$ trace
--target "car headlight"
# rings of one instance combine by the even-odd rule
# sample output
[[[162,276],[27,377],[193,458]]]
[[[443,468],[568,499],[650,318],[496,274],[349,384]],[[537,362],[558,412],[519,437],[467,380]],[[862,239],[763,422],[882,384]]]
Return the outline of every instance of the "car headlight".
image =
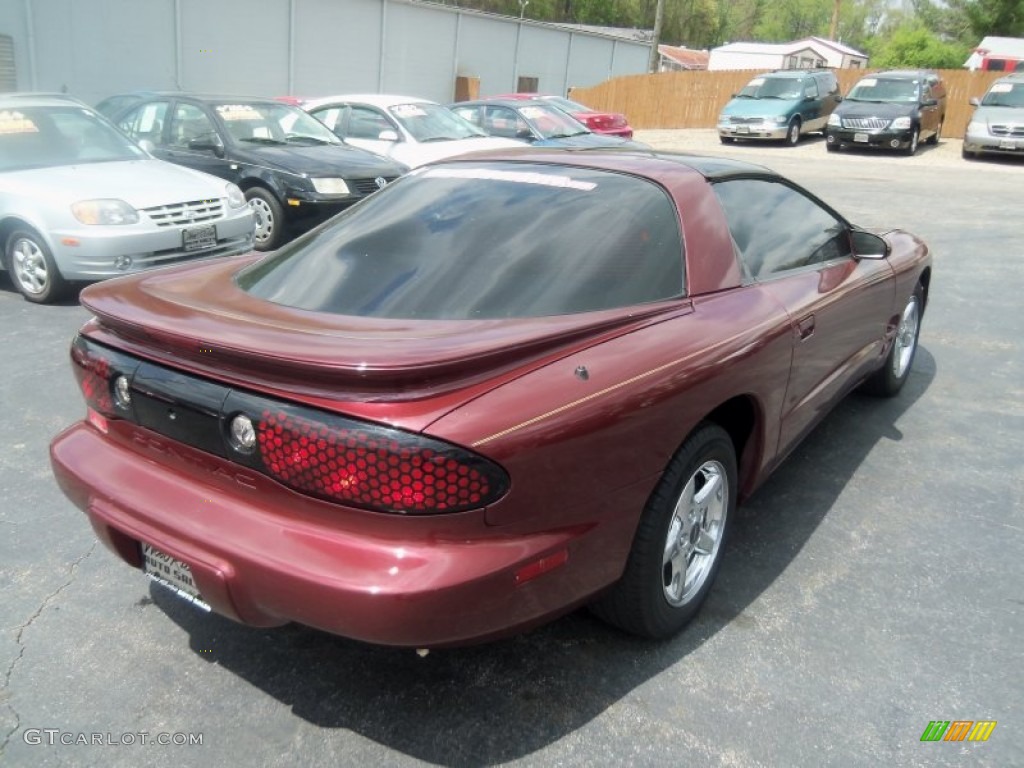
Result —
[[[243,193],[239,187],[231,182],[224,186],[229,207],[236,209],[245,207],[247,203]]]
[[[891,124],[891,128],[898,130],[906,130],[911,128],[911,122],[912,122],[910,117],[899,117],[894,120]]]
[[[780,115],[773,118],[774,122],[778,124],[786,124],[788,121],[788,117],[784,115]]]
[[[75,202],[71,207],[72,212],[76,219],[84,224],[93,225],[119,225],[136,223],[140,220],[138,213],[134,208],[124,201],[119,199],[97,199]]]
[[[349,194],[349,189],[345,181],[340,178],[312,178],[311,181],[316,192],[320,194],[327,194],[340,195]]]
[[[830,114],[827,122],[828,126],[835,127],[841,127],[841,119],[839,115],[833,113]]]
[[[969,134],[974,133],[974,134],[987,132],[987,127],[986,123],[982,122],[975,121],[971,121],[968,125],[966,131]]]

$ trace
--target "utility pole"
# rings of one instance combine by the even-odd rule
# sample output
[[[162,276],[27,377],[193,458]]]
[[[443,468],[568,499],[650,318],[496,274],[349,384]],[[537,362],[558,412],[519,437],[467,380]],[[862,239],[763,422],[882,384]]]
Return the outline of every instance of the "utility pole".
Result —
[[[841,0],[835,0],[834,5],[829,34],[829,39],[837,42],[837,35],[839,22],[840,8]]]
[[[649,63],[649,72],[653,73],[657,72],[660,59],[660,55],[658,49],[660,43],[664,14],[664,8],[665,0],[657,0],[656,11]]]

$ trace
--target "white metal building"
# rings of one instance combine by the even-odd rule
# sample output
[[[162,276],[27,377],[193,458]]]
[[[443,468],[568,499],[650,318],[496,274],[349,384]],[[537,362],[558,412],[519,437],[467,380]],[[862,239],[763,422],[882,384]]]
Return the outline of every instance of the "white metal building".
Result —
[[[528,89],[564,94],[572,87],[595,85],[613,76],[646,72],[650,43],[415,0],[0,0],[0,37],[13,40],[13,66],[18,90],[66,91],[91,104],[111,94],[139,90],[182,90],[262,96],[313,96],[347,92],[399,92],[443,102],[452,100],[457,76],[479,78],[480,95]]]

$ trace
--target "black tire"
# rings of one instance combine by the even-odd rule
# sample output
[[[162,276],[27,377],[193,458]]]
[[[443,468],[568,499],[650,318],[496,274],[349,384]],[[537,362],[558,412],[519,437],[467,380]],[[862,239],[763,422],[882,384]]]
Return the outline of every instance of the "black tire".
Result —
[[[736,453],[729,435],[717,425],[705,422],[697,427],[675,454],[644,509],[622,577],[609,591],[591,606],[591,610],[602,619],[630,633],[653,639],[669,638],[683,628],[695,615],[709,592],[721,562],[729,525],[735,510],[737,487]],[[684,499],[693,488],[693,503],[687,506]],[[687,574],[693,575],[694,583],[688,587]],[[681,563],[683,567],[681,583],[677,567]]]
[[[15,287],[27,301],[41,304],[54,302],[66,295],[69,288],[67,281],[62,276],[44,239],[31,229],[16,229],[9,235],[4,247],[5,266]]]
[[[921,321],[924,309],[924,290],[920,282],[915,288],[901,314],[899,324],[889,352],[885,359],[884,365],[866,380],[863,387],[864,391],[870,394],[883,397],[892,397],[898,394],[904,385],[909,375],[917,349]]]
[[[722,144],[730,144],[734,142],[734,138],[720,135],[719,139]]]
[[[919,142],[919,128],[915,127],[912,130],[909,145],[902,151],[908,156],[912,156],[916,154]]]
[[[964,160],[977,160],[979,156],[978,153],[970,152],[962,147],[961,153]]]
[[[801,121],[799,117],[794,117],[790,122],[787,128],[787,133],[784,142],[789,146],[795,146],[799,143],[800,135]]]
[[[826,143],[825,145],[827,152],[835,152],[839,151],[839,143]]]
[[[252,187],[245,191],[245,197],[254,213],[256,220],[256,226],[254,234],[254,248],[258,251],[267,251],[275,249],[281,244],[284,238],[285,226],[283,208],[273,193],[262,187]]]
[[[943,127],[944,123],[944,115],[940,120],[936,129],[935,133],[928,139],[926,143],[930,145],[938,145]]]

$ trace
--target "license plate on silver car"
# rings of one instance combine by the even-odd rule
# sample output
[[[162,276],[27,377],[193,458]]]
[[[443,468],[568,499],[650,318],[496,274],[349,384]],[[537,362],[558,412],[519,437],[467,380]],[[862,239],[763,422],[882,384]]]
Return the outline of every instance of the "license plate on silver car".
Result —
[[[1006,140],[1001,140],[999,146],[1000,150],[1016,150],[1016,144],[1014,141]]]
[[[869,143],[869,135],[865,133],[855,133],[853,138],[854,142],[861,143]]]
[[[148,544],[143,542],[141,546],[143,561],[143,570],[150,579],[168,588],[183,598],[209,612],[212,608],[202,599],[189,566],[185,563],[178,560]]]
[[[217,242],[217,235],[215,225],[206,225],[182,230],[183,244],[183,250],[189,252],[214,247]]]

